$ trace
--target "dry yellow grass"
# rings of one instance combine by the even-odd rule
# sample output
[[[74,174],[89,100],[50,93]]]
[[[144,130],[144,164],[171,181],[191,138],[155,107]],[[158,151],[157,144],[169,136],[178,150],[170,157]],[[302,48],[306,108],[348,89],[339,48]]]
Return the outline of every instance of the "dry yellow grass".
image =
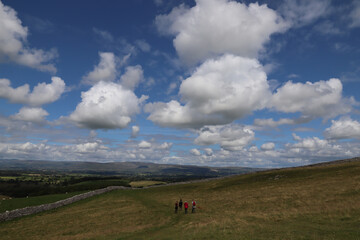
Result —
[[[200,183],[134,190],[122,190],[109,193],[99,196],[59,209],[5,223],[0,223],[0,233],[1,239],[360,239],[360,162],[353,162],[326,166],[278,170],[246,175]],[[185,214],[181,212],[174,214],[172,204],[181,197],[189,202],[194,198],[198,204],[197,214]]]

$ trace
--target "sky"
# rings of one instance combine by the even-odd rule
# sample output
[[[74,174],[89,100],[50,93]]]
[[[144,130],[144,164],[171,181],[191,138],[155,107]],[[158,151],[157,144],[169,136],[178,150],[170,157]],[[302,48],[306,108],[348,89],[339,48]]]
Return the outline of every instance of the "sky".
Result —
[[[15,0],[0,0],[0,158],[33,160],[119,162],[128,161],[211,166],[232,166],[276,168],[302,165],[360,156],[360,1],[354,0],[296,0],[258,1],[210,0],[183,1],[177,0],[81,1],[39,0],[35,1]]]

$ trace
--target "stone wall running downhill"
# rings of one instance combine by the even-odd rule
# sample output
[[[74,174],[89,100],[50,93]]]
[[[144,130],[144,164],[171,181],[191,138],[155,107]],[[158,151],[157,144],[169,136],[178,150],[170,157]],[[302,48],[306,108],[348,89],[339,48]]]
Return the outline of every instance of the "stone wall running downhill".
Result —
[[[5,212],[0,214],[0,222],[5,221],[24,216],[42,212],[48,210],[54,209],[63,206],[82,200],[87,198],[107,192],[114,190],[121,189],[128,189],[127,187],[117,186],[112,186],[105,188],[96,190],[81,194],[62,200],[53,203],[40,205],[38,206],[28,207]]]
[[[0,213],[0,222],[11,220],[20,217],[38,213],[48,210],[54,209],[63,206],[68,205],[81,200],[97,195],[114,190],[123,189],[128,189],[137,190],[144,189],[161,187],[168,186],[185,184],[211,181],[217,179],[221,179],[230,177],[232,176],[225,176],[221,177],[196,180],[183,182],[179,182],[157,185],[150,186],[139,188],[135,188],[120,186],[110,186],[106,188],[96,190],[81,194],[62,200],[53,203],[40,205],[36,206],[23,208],[10,211],[6,211],[5,213]]]
[[[178,182],[151,186],[139,188],[135,188],[120,186],[110,186],[106,188],[96,190],[81,194],[62,200],[53,203],[19,209],[14,210],[10,211],[6,211],[5,213],[0,213],[0,222],[7,221],[16,218],[42,212],[48,210],[54,209],[63,206],[91,197],[97,195],[107,192],[120,189],[130,189],[137,190],[150,188],[154,188],[168,186],[195,183],[205,182],[233,177],[235,175],[228,175],[230,176],[225,176],[214,178],[203,179],[184,182]],[[312,165],[304,166],[300,167],[311,167],[325,164],[329,164],[345,162],[360,161],[359,157],[351,159],[341,160],[332,162],[320,163]],[[264,171],[265,169],[259,170]]]

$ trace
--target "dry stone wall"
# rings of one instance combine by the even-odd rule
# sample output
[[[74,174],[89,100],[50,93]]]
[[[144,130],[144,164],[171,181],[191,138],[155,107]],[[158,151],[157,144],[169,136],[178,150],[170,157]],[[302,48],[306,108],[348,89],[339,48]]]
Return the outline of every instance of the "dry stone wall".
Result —
[[[96,190],[81,194],[62,200],[53,203],[40,205],[36,206],[23,208],[5,212],[0,214],[0,222],[11,220],[20,217],[38,213],[48,210],[54,209],[63,206],[68,205],[81,200],[97,195],[107,192],[120,189],[130,189],[137,190],[151,188],[162,187],[166,186],[186,184],[193,183],[205,182],[217,179],[220,179],[230,177],[229,175],[224,177],[214,178],[181,182],[170,183],[161,185],[156,185],[140,188],[135,188],[119,186],[110,186],[106,188]]]
[[[28,207],[5,212],[0,214],[0,222],[5,221],[24,216],[42,212],[48,210],[54,209],[63,206],[82,200],[87,198],[107,192],[119,189],[127,189],[126,187],[118,186],[112,186],[105,188],[96,190],[81,194],[62,200],[53,203],[40,205],[38,206]]]

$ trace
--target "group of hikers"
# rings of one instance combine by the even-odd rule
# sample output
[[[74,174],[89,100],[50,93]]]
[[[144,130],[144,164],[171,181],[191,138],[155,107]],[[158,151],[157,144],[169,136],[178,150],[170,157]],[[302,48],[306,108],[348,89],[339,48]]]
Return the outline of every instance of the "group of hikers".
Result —
[[[183,205],[184,206],[185,214],[187,214],[189,206],[188,202],[186,201],[183,203],[182,199],[180,197],[179,203],[177,200],[175,203],[175,213],[179,212],[178,211],[178,209],[182,210]],[[192,213],[195,213],[196,205],[196,201],[194,200],[192,200]]]

